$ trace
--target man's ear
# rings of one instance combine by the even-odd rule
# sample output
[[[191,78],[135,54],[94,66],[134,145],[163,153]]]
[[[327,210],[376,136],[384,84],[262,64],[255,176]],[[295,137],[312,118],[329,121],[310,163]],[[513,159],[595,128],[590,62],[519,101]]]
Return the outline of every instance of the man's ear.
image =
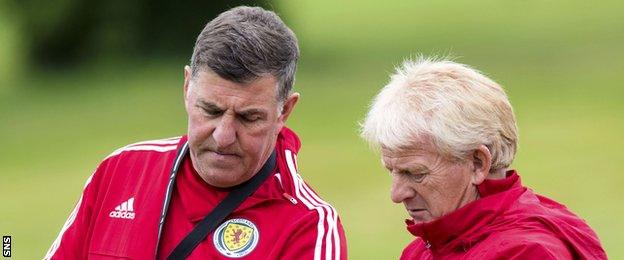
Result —
[[[192,74],[191,68],[188,65],[184,67],[184,77],[183,92],[183,96],[185,105],[185,109],[186,107],[188,112],[188,93],[190,85]]]
[[[472,180],[472,184],[477,185],[481,184],[488,176],[491,168],[492,160],[492,156],[489,149],[484,145],[479,145],[473,152],[472,156],[473,172]]]
[[[280,126],[284,126],[288,118],[292,112],[300,96],[300,94],[295,92],[295,93],[290,94],[285,100],[282,105],[282,111],[280,115],[279,114],[278,122],[282,125]]]

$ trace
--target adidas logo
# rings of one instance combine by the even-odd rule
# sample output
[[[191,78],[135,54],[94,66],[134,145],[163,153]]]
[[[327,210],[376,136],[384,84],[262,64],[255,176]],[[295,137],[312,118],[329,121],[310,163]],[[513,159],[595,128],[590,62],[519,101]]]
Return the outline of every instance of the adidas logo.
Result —
[[[133,205],[134,201],[134,197],[133,197],[128,200],[124,202],[120,205],[116,207],[115,208],[114,210],[109,213],[109,216],[113,218],[129,219],[133,219],[135,218],[135,214]]]

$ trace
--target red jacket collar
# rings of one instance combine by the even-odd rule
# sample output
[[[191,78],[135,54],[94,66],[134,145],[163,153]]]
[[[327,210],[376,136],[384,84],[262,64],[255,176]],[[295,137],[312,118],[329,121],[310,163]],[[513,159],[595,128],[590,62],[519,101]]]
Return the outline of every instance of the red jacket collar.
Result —
[[[288,171],[288,167],[287,158],[291,158],[296,167],[294,158],[301,146],[300,140],[294,132],[284,126],[281,130],[278,136],[275,148],[277,151],[277,165],[272,177],[270,177],[246,200],[234,211],[240,211],[251,207],[260,203],[264,203],[268,200],[281,200],[285,199],[283,193],[293,194],[294,183]],[[185,158],[179,173],[176,179],[176,192],[180,197],[188,219],[194,222],[203,219],[219,202],[225,198],[229,190],[212,186],[203,181],[192,165],[191,158],[187,155]],[[178,147],[180,147],[188,140],[188,136],[183,136],[180,141]],[[285,151],[290,151],[289,156]],[[277,178],[277,173],[281,174]]]
[[[462,207],[451,213],[431,222],[421,223],[416,224],[411,220],[406,220],[407,228],[410,233],[421,238],[432,246],[434,250],[440,250],[444,248],[455,248],[463,243],[475,243],[467,236],[477,233],[476,231],[487,225],[497,216],[508,208],[527,188],[522,187],[519,175],[513,170],[508,172],[506,179],[496,180],[486,180],[477,187],[479,191],[481,198]]]

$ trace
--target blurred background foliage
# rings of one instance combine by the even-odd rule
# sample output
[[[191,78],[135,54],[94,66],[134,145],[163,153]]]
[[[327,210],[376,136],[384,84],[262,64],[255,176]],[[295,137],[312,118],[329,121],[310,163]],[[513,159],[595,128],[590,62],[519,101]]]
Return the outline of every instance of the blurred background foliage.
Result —
[[[130,2],[117,0],[108,1],[94,0],[87,1],[73,0],[49,1],[28,0],[24,1],[15,1],[11,3],[14,8],[30,60],[36,65],[53,67],[73,65],[83,62],[92,62],[99,59],[120,59],[170,56],[175,57],[186,57],[192,48],[198,33],[206,22],[206,17],[214,17],[223,10],[242,4],[249,4],[267,7],[262,1],[198,1],[184,0],[180,1],[144,0]]]
[[[51,1],[0,1],[0,178],[0,190],[4,196],[0,208],[0,234],[13,236],[13,254],[16,259],[41,258],[54,239],[79,196],[84,182],[101,159],[116,148],[132,142],[184,134],[186,129],[185,113],[182,104],[182,69],[191,54],[195,38],[205,23],[222,11],[239,4],[260,5],[276,11],[298,35],[302,52],[295,88],[303,96],[288,124],[301,136],[303,148],[298,158],[302,174],[340,213],[348,236],[349,254],[353,259],[397,259],[402,249],[411,239],[402,222],[407,216],[401,205],[393,205],[389,199],[389,178],[379,163],[378,155],[358,138],[358,122],[363,118],[370,100],[387,81],[389,73],[406,58],[420,54],[455,57],[457,61],[474,66],[505,86],[516,112],[520,131],[520,148],[513,167],[519,170],[526,185],[565,204],[589,223],[596,230],[610,258],[624,259],[624,251],[619,244],[624,233],[622,198],[624,179],[616,165],[623,161],[624,103],[624,4],[619,1],[467,1],[339,1],[317,0],[259,2],[203,1],[93,1],[63,0]]]

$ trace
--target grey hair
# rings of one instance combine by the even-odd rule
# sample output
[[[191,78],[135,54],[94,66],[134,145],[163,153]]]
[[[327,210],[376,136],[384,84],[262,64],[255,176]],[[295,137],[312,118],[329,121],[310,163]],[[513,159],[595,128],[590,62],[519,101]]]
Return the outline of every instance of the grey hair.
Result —
[[[515,117],[511,105],[505,92],[501,86],[469,66],[446,60],[421,58],[415,61],[407,60],[392,76],[390,82],[382,89],[372,103],[361,130],[362,137],[373,145],[380,145],[389,149],[400,149],[414,145],[415,140],[422,138],[430,138],[437,152],[450,158],[465,160],[480,145],[486,145],[492,154],[491,172],[509,167],[513,160],[517,149],[518,135]]]
[[[209,69],[224,79],[239,83],[247,83],[267,74],[274,76],[278,80],[277,96],[279,101],[284,101],[293,87],[299,52],[298,42],[295,35],[274,12],[265,10],[259,7],[239,6],[222,13],[207,24],[197,38],[190,63],[192,76],[196,76],[199,71]]]

